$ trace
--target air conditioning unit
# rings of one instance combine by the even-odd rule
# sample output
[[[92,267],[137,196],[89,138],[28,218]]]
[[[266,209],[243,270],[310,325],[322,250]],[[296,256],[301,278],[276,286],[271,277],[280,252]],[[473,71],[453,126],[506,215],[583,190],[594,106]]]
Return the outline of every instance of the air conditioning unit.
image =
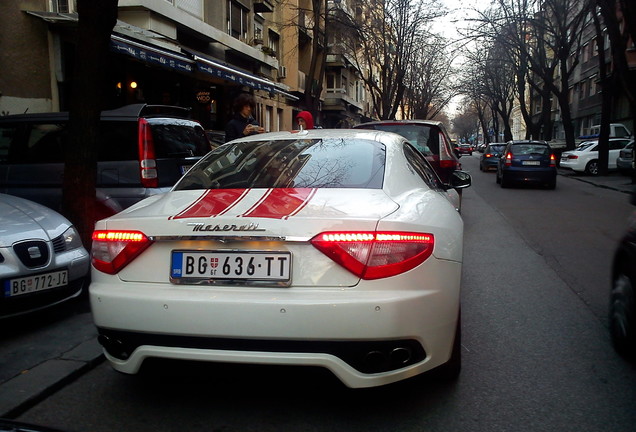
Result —
[[[287,70],[286,66],[281,66],[279,67],[278,76],[280,78],[286,78],[287,74]]]

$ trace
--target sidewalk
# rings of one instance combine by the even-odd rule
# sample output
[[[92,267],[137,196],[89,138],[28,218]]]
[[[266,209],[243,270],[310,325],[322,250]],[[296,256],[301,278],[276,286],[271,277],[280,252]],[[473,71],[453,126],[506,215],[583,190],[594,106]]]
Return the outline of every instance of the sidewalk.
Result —
[[[27,337],[4,338],[0,352],[3,371],[0,383],[0,418],[15,418],[44,399],[104,361],[101,347],[97,341],[97,332],[93,324],[90,312],[70,316],[64,321],[50,322],[35,331],[28,333]]]
[[[603,188],[619,191],[628,194],[636,192],[636,184],[632,184],[632,178],[621,174],[615,171],[611,172],[606,176],[591,176],[589,175],[576,173],[568,169],[558,168],[558,174],[562,176]]]

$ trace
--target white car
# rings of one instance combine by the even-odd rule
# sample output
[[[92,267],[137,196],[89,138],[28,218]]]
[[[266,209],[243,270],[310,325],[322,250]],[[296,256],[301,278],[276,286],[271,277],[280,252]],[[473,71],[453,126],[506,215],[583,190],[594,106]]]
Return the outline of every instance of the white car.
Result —
[[[79,235],[71,223],[57,212],[31,201],[5,194],[0,194],[0,281],[2,285],[2,295],[0,295],[0,318],[7,318],[50,307],[78,296],[87,284],[90,266],[90,256],[82,245]]]
[[[577,172],[584,172],[590,175],[598,175],[598,139],[591,141],[586,141],[580,144],[576,149],[562,153],[560,163],[560,167],[570,169]],[[613,170],[618,168],[616,162],[620,152],[631,140],[622,138],[610,139],[609,144],[608,169]]]
[[[463,241],[463,222],[449,195],[426,160],[400,135],[369,130],[319,130],[280,132],[251,136],[222,145],[203,158],[168,193],[147,199],[114,216],[98,222],[93,236],[90,302],[106,357],[117,371],[135,375],[149,357],[217,362],[319,366],[329,369],[348,387],[378,386],[401,380],[441,366],[446,375],[456,376],[460,367],[460,289]],[[455,188],[470,186],[470,175],[459,170],[451,178]]]

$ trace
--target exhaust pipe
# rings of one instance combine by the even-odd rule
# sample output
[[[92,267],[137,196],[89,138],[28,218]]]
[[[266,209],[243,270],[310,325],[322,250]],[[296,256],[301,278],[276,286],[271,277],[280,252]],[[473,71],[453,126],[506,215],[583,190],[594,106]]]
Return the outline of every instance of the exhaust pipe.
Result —
[[[98,341],[109,354],[117,358],[124,360],[128,358],[129,356],[124,346],[123,342],[117,339],[113,339],[106,335],[100,334],[98,337]]]
[[[389,356],[390,360],[392,366],[397,366],[399,367],[407,365],[411,359],[411,349],[403,347],[399,347],[392,350]]]

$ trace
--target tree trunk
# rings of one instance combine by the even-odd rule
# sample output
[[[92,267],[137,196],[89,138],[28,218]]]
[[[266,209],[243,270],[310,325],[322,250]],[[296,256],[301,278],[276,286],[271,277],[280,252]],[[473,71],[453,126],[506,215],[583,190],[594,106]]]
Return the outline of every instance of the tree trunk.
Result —
[[[91,0],[77,0],[79,18],[75,66],[71,93],[68,146],[65,151],[65,163],[63,187],[63,212],[67,218],[73,222],[78,230],[85,246],[90,249],[92,233],[94,227],[96,211],[96,144],[99,134],[99,123],[103,97],[106,87],[105,82],[107,67],[107,57],[111,33],[117,18],[117,0],[103,0],[98,2]]]

